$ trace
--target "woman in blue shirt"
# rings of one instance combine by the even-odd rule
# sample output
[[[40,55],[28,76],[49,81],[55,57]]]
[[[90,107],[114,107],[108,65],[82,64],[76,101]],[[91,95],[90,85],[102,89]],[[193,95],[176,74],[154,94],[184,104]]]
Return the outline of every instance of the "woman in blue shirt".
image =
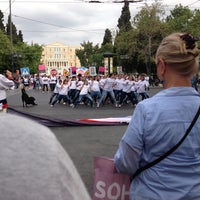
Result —
[[[196,39],[188,34],[174,33],[164,38],[159,47],[156,54],[157,74],[160,80],[164,82],[164,89],[154,96],[139,103],[135,110],[131,121],[125,133],[120,142],[119,147],[114,157],[116,169],[120,172],[132,175],[141,167],[153,161],[162,155],[178,143],[185,133],[197,111],[200,104],[200,98],[199,94],[191,85],[191,77],[198,71],[199,53],[196,43]],[[162,161],[150,168],[144,171],[132,180],[130,190],[130,200],[195,200],[200,199],[200,118],[199,118],[188,136],[178,149]]]

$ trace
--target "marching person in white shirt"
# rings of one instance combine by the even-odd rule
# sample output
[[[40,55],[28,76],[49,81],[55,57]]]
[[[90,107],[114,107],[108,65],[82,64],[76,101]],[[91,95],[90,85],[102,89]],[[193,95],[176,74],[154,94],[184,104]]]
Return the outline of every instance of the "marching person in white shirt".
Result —
[[[56,87],[57,79],[57,78],[55,74],[53,74],[50,76],[49,83],[49,84],[51,91],[54,91],[55,85]]]
[[[122,93],[122,91],[124,79],[120,73],[116,78],[115,80],[115,84],[113,88],[113,89],[115,96],[117,102],[119,103]]]
[[[62,83],[62,79],[58,79],[60,80],[57,82],[53,92],[50,98],[49,103],[50,104],[53,102],[51,101],[55,98],[54,97],[58,98],[57,97],[59,94],[60,88],[61,90]]]
[[[137,99],[133,98],[132,94],[131,89],[135,83],[134,82],[134,78],[131,76],[129,76],[125,79],[127,80],[124,80],[123,84],[122,93],[120,100],[119,105],[118,107],[120,108],[127,97],[127,99],[128,101],[129,99],[134,107],[137,103]]]
[[[90,87],[90,86],[87,80],[84,80],[82,87],[81,85],[79,96],[72,106],[72,107],[76,107],[78,103],[80,103],[83,98],[88,99],[90,102],[91,107],[93,107],[93,100],[89,93]]]
[[[99,107],[101,103],[105,101],[106,97],[108,96],[110,97],[112,102],[115,106],[116,108],[117,106],[117,104],[115,96],[113,90],[113,88],[115,84],[114,74],[110,74],[108,78],[106,78],[105,83],[104,81],[102,96],[98,104],[97,103],[97,107]]]
[[[97,105],[99,103],[99,99],[100,100],[102,95],[101,94],[100,87],[99,78],[100,77],[97,76],[93,77],[93,79],[90,85],[91,86],[90,93],[91,96],[94,101],[96,101]]]
[[[64,79],[63,81],[63,85],[62,83],[61,88],[58,95],[56,99],[52,102],[51,107],[53,107],[56,102],[59,102],[63,99],[64,102],[62,103],[65,104],[68,102],[70,105],[70,100],[68,95],[69,87],[69,83],[68,79]]]
[[[149,86],[149,81],[148,83],[145,79],[145,75],[146,74],[142,73],[139,78],[140,79],[137,84],[137,89],[138,97],[141,96],[142,98],[142,100],[149,98],[149,96],[146,91]]]
[[[45,73],[42,77],[42,92],[44,93],[46,89],[47,93],[49,91],[48,86],[49,88],[49,79],[47,75]]]
[[[69,90],[68,94],[71,102],[73,102],[75,97],[77,85],[76,87],[77,82],[76,77],[76,76],[72,76],[70,80],[70,83]]]

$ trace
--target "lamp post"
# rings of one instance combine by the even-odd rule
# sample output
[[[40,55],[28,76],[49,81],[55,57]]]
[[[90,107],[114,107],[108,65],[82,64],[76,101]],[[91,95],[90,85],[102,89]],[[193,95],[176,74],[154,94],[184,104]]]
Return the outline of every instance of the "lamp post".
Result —
[[[9,0],[9,9],[10,19],[9,23],[10,29],[10,44],[11,58],[11,65],[12,73],[14,73],[13,57],[13,42],[12,27],[12,15],[11,4],[11,0]]]
[[[113,73],[113,56],[114,54],[110,52],[106,52],[103,54],[104,60],[104,64],[107,74],[110,75],[110,73]]]
[[[152,37],[150,34],[148,37],[148,63],[147,74],[150,74],[151,72],[151,41]]]

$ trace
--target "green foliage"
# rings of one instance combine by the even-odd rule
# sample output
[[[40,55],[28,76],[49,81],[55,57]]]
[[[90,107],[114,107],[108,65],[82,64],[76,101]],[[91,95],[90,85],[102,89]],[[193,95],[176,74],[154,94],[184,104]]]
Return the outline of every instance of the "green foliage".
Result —
[[[40,61],[42,53],[42,46],[41,46],[37,44],[28,45],[25,43],[22,42],[15,45],[14,52],[13,60],[14,64],[14,70],[19,69],[23,67],[29,67],[31,73],[37,73],[38,71],[38,66],[40,63]]]
[[[129,3],[128,1],[124,1],[124,7],[122,9],[121,15],[119,19],[118,20],[118,25],[117,25],[119,29],[119,33],[122,32],[126,32],[132,29],[131,23],[130,21],[131,17],[129,7]]]
[[[112,45],[112,35],[110,30],[108,28],[107,30],[106,28],[105,33],[103,40],[102,46],[106,45],[107,43],[111,43]]]
[[[0,30],[0,70],[1,72],[6,69],[9,69],[11,55],[10,57],[10,46],[9,37],[8,39],[7,35],[4,34],[2,30]]]
[[[8,17],[8,21],[6,25],[6,27],[4,27],[3,22],[3,14],[0,10],[0,71],[7,69],[8,69],[15,72],[15,70],[19,69],[22,67],[29,67],[31,73],[37,73],[38,71],[38,66],[40,63],[40,61],[42,53],[42,46],[41,46],[37,44],[29,45],[23,42],[23,36],[22,31],[19,31],[19,34],[17,34],[17,30],[16,26],[12,23],[11,22],[12,30],[12,36],[13,42],[11,45],[10,38],[10,16]],[[12,48],[12,53],[11,50],[11,46]]]
[[[93,43],[88,41],[88,42],[83,41],[85,42],[81,43],[82,48],[77,50],[76,51],[76,55],[79,59],[82,66],[88,67],[92,66],[95,62],[94,58],[96,53],[98,53],[98,49],[99,49],[98,45],[97,45],[93,47]]]
[[[165,12],[163,6],[158,2],[160,1],[155,1],[151,6],[145,5],[138,14],[134,17],[133,21],[133,25],[136,29],[137,31],[135,47],[137,54],[137,62],[136,68],[139,73],[141,71],[140,66],[145,66],[145,68],[143,67],[142,70],[149,74],[153,71],[155,71],[155,69],[153,69],[152,63],[154,63],[153,59],[156,52],[158,46],[163,36],[165,35],[166,31],[166,26],[164,20],[162,20],[162,17]]]
[[[0,11],[0,29],[4,34],[5,32],[5,27],[3,21],[4,21],[3,17],[4,19],[4,16],[1,10]]]
[[[174,9],[172,10],[171,11],[169,16],[167,16],[166,21],[168,25],[170,32],[175,32],[173,31],[180,32],[188,32],[189,29],[193,27],[190,26],[190,21],[192,20],[193,16],[193,11],[191,11],[188,7],[184,7],[180,4],[181,5],[176,5]]]

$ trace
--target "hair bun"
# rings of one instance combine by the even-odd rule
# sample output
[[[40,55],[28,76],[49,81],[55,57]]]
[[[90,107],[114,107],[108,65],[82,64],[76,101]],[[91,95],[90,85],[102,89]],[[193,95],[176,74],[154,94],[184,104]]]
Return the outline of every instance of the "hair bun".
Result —
[[[180,36],[180,37],[184,42],[185,40],[186,48],[186,49],[190,49],[193,50],[196,46],[196,41],[200,40],[200,38],[196,38],[192,36],[188,33],[186,33]]]

